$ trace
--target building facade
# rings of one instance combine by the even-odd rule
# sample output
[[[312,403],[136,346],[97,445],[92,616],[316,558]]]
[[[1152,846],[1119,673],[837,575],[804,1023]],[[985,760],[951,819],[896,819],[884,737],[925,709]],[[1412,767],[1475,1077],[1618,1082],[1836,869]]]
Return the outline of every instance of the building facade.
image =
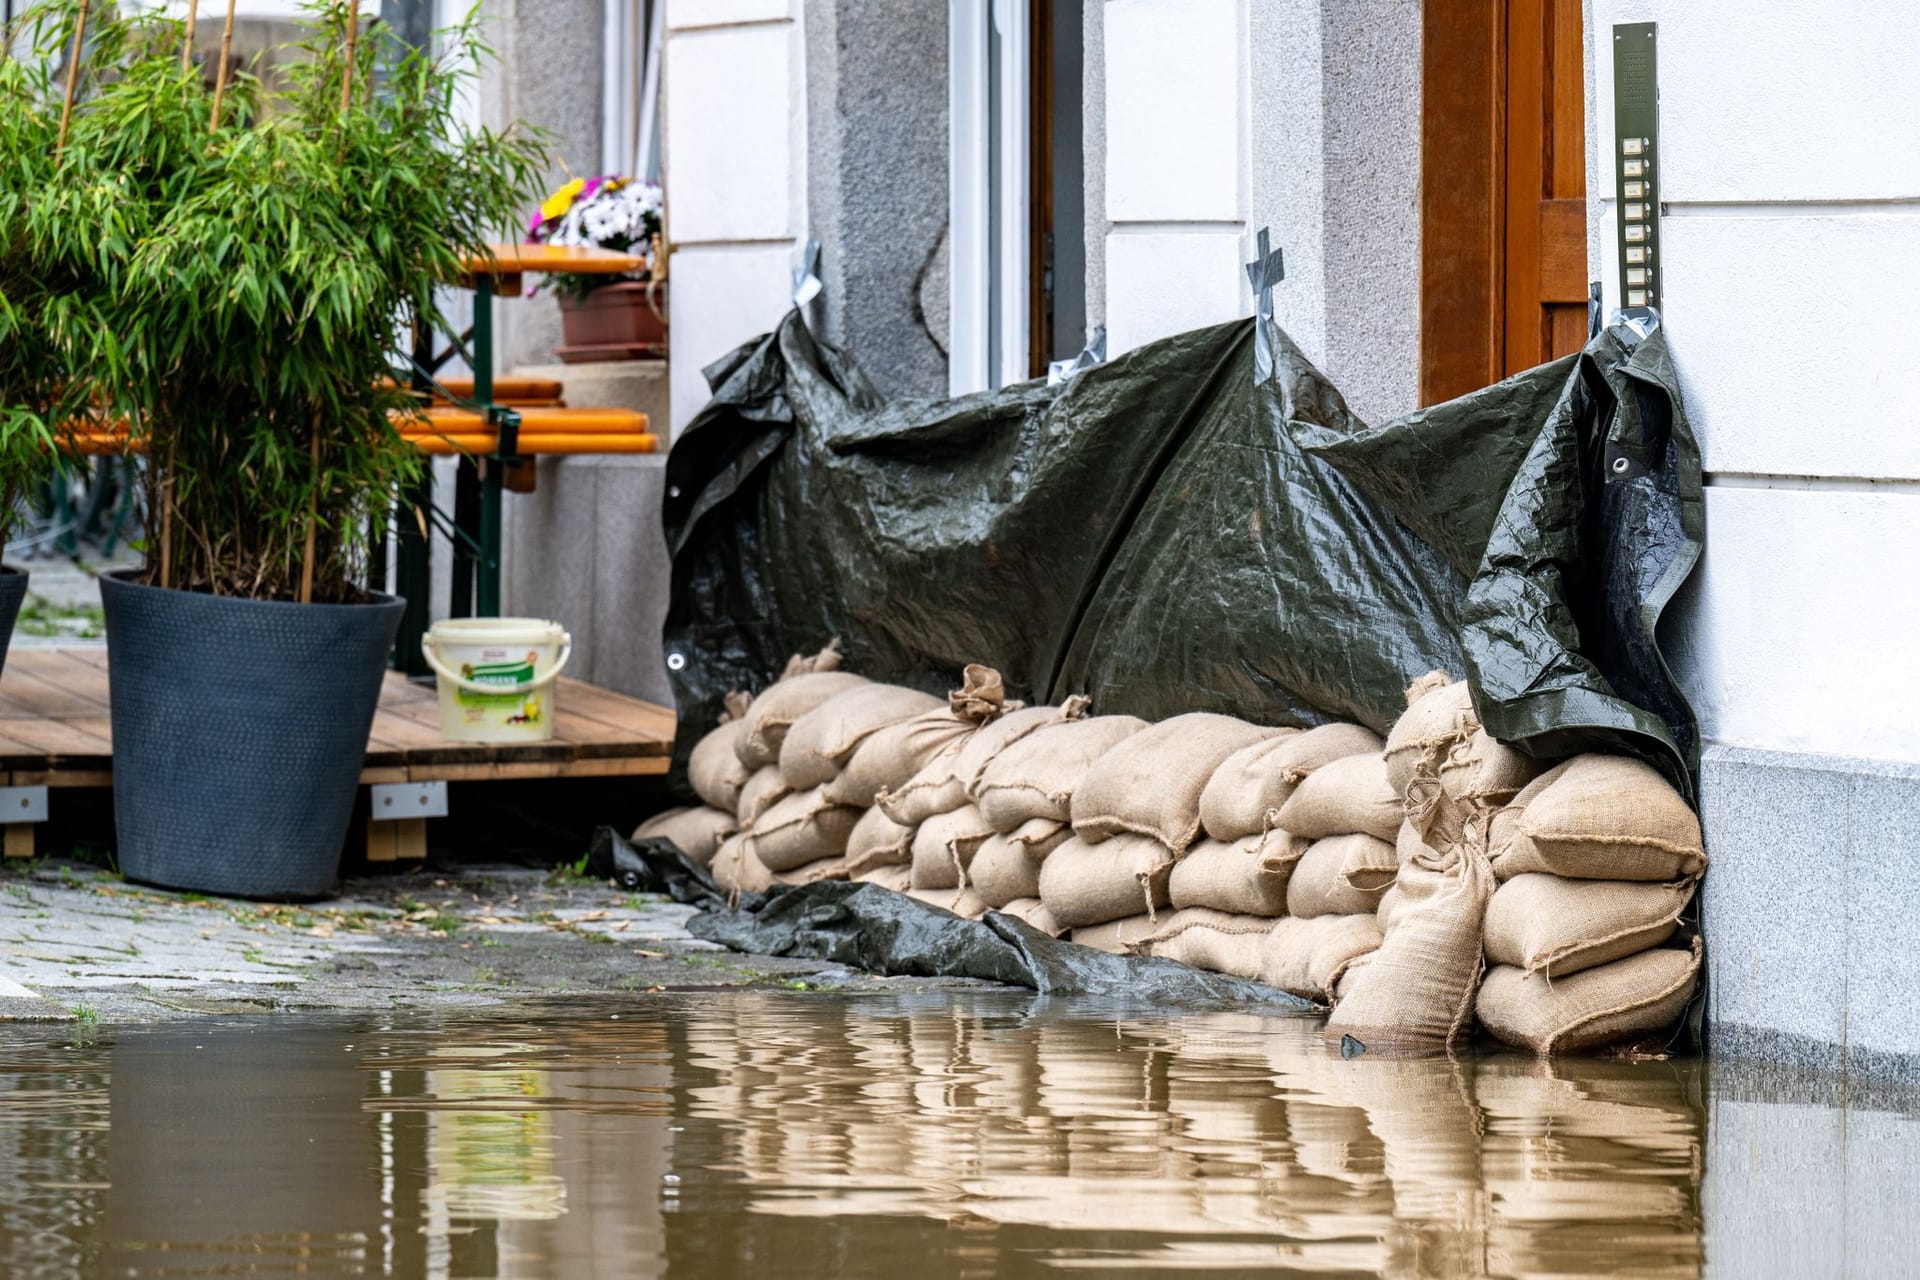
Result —
[[[945,395],[1026,378],[1103,332],[1108,356],[1185,329],[1251,313],[1244,264],[1262,227],[1286,256],[1276,318],[1373,423],[1579,347],[1590,280],[1610,312],[1623,298],[1615,254],[1614,27],[1658,24],[1662,315],[1705,454],[1709,540],[1703,565],[1668,616],[1668,646],[1705,729],[1703,803],[1713,868],[1703,900],[1715,1050],[1827,1067],[1914,1074],[1920,1057],[1916,931],[1901,910],[1920,895],[1920,681],[1911,656],[1920,614],[1920,333],[1903,306],[1920,285],[1920,107],[1908,71],[1920,62],[1920,26],[1897,0],[1753,5],[1724,0],[679,0],[662,0],[663,134],[674,296],[668,418],[678,430],[704,403],[703,365],[775,324],[794,302],[794,268],[809,238],[822,246],[815,318],[891,395]],[[532,36],[568,5],[539,4]],[[602,0],[575,0],[589,28]]]

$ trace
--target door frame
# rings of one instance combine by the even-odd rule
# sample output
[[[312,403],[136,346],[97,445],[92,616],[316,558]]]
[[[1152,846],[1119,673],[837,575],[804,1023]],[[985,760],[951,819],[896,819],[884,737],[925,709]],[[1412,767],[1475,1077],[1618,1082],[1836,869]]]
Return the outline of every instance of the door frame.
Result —
[[[1021,381],[1030,376],[1031,266],[1030,208],[1031,20],[1029,0],[949,0],[950,231],[949,236],[949,391],[959,395]]]
[[[1582,21],[1576,0],[1426,0],[1423,11],[1420,402],[1427,405],[1479,389],[1577,344],[1585,329],[1588,266],[1586,256],[1584,57],[1578,38],[1569,39],[1561,23]]]

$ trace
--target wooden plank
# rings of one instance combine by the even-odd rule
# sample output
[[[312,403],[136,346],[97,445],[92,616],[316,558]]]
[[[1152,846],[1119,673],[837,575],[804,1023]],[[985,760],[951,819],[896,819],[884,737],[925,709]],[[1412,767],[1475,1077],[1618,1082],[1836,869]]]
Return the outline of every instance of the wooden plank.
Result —
[[[105,716],[61,720],[14,719],[5,722],[5,744],[0,746],[0,759],[16,768],[41,768],[56,770],[79,768],[111,769],[110,723]]]
[[[562,677],[558,683],[558,702],[563,711],[588,717],[614,728],[640,737],[664,742],[670,750],[677,724],[677,717],[671,709],[607,689]]]
[[[1537,303],[1580,304],[1584,326],[1584,309],[1588,296],[1586,222],[1586,203],[1584,199],[1550,199],[1539,202],[1537,235],[1540,265],[1537,274]]]
[[[35,824],[20,823],[7,825],[4,830],[4,857],[9,858],[32,858],[35,854]]]
[[[1502,374],[1511,375],[1544,362],[1547,344],[1544,313],[1540,305],[1542,252],[1540,204],[1547,195],[1547,165],[1551,142],[1546,116],[1548,28],[1547,0],[1507,0],[1505,236],[1505,272]]]
[[[1505,6],[1502,0],[1425,0],[1422,29],[1421,323],[1419,397],[1423,406],[1450,399],[1497,381],[1503,366],[1502,331],[1504,167],[1501,163]]]
[[[665,773],[672,749],[673,711],[580,681],[563,680],[554,740],[519,744],[459,743],[442,738],[436,690],[391,672],[384,682],[361,776],[362,783],[446,780],[503,780],[581,776],[626,776]],[[0,683],[0,773],[10,772],[14,784],[103,788],[111,785],[111,732],[105,650],[98,647],[27,649],[11,655]]]
[[[599,759],[583,759],[567,762],[552,762],[422,765],[410,769],[411,781],[444,781],[455,782],[627,776],[658,776],[669,772],[671,761],[669,757],[611,757]]]
[[[24,769],[13,772],[11,785],[40,785],[61,789],[110,788],[112,784],[111,769],[98,767],[65,767],[57,769]]]
[[[366,822],[365,857],[370,862],[388,862],[397,860],[399,856],[398,832],[394,829],[401,825],[396,822],[376,822],[369,817]]]
[[[75,683],[34,669],[34,664],[16,664],[9,660],[4,674],[0,674],[0,718],[58,719],[102,717],[110,713],[110,702],[103,696],[96,699],[75,687]]]

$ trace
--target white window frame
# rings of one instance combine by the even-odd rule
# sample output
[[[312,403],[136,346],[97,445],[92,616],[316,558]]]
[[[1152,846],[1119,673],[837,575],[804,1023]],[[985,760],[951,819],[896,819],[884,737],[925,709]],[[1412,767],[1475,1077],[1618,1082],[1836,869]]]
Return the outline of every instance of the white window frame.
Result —
[[[1030,0],[950,0],[950,313],[949,392],[957,395],[1023,381],[1029,377],[1029,228]],[[996,59],[1002,71],[995,94],[990,75]]]

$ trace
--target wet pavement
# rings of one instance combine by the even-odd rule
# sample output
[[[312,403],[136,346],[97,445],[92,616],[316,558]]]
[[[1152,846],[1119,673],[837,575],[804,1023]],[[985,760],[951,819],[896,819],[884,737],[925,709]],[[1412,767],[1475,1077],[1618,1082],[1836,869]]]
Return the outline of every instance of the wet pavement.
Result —
[[[865,990],[966,988],[965,980],[877,979],[822,962],[740,956],[689,937],[683,925],[694,909],[570,875],[509,866],[417,871],[348,880],[335,900],[304,906],[260,904],[141,888],[83,862],[0,863],[0,1023],[11,1020],[139,1023],[224,1014],[501,1008],[532,999],[771,984],[850,987]]]
[[[1321,1046],[1314,1020],[1284,1015],[1174,1013],[979,991],[824,993],[760,989],[645,994],[497,1010],[229,1017],[133,1026],[0,1026],[0,1275],[370,1275],[417,1277],[736,1277],[1252,1274],[1381,1276],[1871,1276],[1912,1274],[1913,1113],[1809,1096],[1756,1096],[1754,1076],[1698,1062],[1536,1061],[1521,1056],[1344,1061]]]

